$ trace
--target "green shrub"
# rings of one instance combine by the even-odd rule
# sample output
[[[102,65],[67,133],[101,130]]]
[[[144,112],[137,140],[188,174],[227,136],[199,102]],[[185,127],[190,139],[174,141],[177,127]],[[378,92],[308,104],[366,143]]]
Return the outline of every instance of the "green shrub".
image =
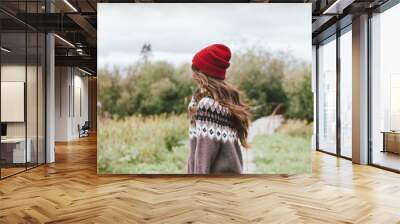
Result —
[[[171,130],[166,130],[164,137],[164,140],[165,146],[170,153],[172,151],[174,147],[178,147],[182,145],[181,140],[182,136],[180,135],[179,130],[177,131],[173,129]]]
[[[150,115],[155,115],[165,113],[172,113],[179,114],[185,112],[187,107],[185,99],[191,95],[196,85],[191,77],[190,65],[186,64],[176,68],[169,63],[160,61],[161,62],[151,62],[134,66],[127,70],[126,74],[121,75],[119,70],[110,71],[106,69],[100,69],[98,83],[99,95],[98,100],[102,106],[99,108],[100,115],[110,114],[115,115],[119,118],[130,116],[135,114]]]
[[[286,117],[291,118],[305,120],[309,121],[309,122],[313,120],[313,105],[314,107],[313,98],[310,65],[301,65],[295,70],[289,71],[285,78],[285,91],[287,96],[286,107]]]
[[[253,120],[261,117],[270,115],[279,104],[285,104],[287,99],[283,86],[284,82],[284,77],[286,66],[285,60],[277,55],[272,55],[262,50],[247,49],[249,50],[235,54],[232,60],[232,67],[229,71],[229,80],[241,90],[245,95],[252,109]]]

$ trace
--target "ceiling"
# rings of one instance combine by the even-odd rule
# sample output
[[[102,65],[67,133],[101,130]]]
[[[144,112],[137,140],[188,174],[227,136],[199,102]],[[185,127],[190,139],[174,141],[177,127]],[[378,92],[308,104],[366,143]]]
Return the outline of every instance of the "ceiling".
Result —
[[[60,65],[79,66],[96,74],[97,38],[97,3],[107,3],[164,2],[187,2],[189,1],[147,0],[140,1],[136,0],[47,0],[47,8],[45,0],[34,1],[16,0],[1,0],[0,5],[0,18],[2,29],[6,32],[16,32],[27,27],[40,31],[55,32],[58,36],[56,39],[56,65]],[[334,33],[339,20],[343,21],[342,26],[346,26],[346,18],[351,24],[351,17],[363,12],[375,8],[389,0],[266,0],[256,0],[248,1],[242,0],[232,1],[212,0],[206,1],[197,0],[189,2],[225,2],[288,3],[312,3],[312,26],[313,44]]]

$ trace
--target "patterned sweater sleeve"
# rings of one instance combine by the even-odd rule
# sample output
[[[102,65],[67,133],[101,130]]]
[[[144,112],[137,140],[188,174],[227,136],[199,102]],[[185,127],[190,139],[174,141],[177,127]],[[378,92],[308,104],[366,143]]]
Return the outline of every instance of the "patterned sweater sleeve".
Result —
[[[188,172],[196,174],[210,174],[215,163],[216,158],[221,150],[221,144],[223,144],[223,135],[228,134],[222,131],[223,114],[224,115],[228,112],[211,98],[205,97],[196,104],[196,112],[192,118],[191,127],[189,132],[191,145],[191,151],[188,163]]]

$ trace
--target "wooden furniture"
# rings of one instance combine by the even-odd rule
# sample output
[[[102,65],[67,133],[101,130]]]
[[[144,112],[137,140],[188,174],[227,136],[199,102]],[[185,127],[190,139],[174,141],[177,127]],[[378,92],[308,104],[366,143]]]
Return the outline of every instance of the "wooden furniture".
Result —
[[[31,149],[31,145],[32,143],[30,138],[27,138],[26,141],[28,143],[25,152],[25,138],[3,138],[5,139],[1,139],[1,157],[5,164],[25,164],[25,162],[31,162],[31,156],[32,158]]]
[[[384,134],[383,135],[383,148],[382,152],[389,152],[393,153],[400,154],[400,131],[384,131],[380,133]]]

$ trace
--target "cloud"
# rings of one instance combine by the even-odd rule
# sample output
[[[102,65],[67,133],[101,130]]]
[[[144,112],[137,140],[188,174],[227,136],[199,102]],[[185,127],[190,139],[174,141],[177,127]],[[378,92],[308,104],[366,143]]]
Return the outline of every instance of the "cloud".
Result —
[[[264,4],[260,3],[240,4],[203,4],[185,4],[181,3],[165,4],[158,4],[100,3],[98,7],[98,54],[99,66],[110,64],[126,65],[139,58],[141,48],[144,43],[152,43],[154,59],[163,59],[175,64],[190,62],[191,58],[196,51],[212,43],[224,43],[231,47],[233,51],[241,48],[255,45],[275,50],[285,50],[290,49],[293,54],[304,59],[311,60],[311,4]]]

